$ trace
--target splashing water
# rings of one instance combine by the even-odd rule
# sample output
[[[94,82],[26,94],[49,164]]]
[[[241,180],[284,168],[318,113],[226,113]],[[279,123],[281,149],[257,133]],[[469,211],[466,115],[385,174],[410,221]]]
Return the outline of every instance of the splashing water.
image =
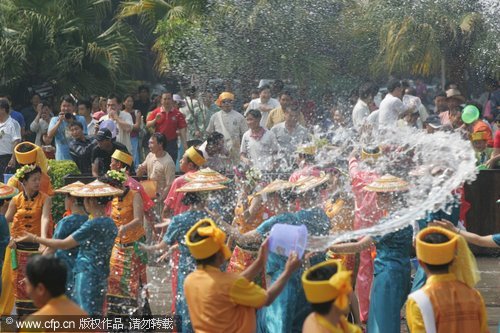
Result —
[[[455,200],[452,192],[465,182],[474,180],[476,172],[474,153],[469,142],[462,139],[458,133],[437,132],[433,134],[429,134],[406,127],[386,130],[372,135],[370,144],[389,147],[389,151],[372,166],[361,163],[360,168],[364,169],[371,168],[377,171],[381,175],[388,173],[402,178],[410,183],[410,190],[404,194],[404,204],[396,205],[390,214],[370,228],[336,233],[328,236],[316,237],[310,237],[308,244],[308,251],[322,251],[331,244],[346,241],[368,235],[373,236],[381,235],[401,229],[424,217],[426,213],[442,209],[449,203]],[[345,156],[338,157],[334,155],[323,152],[317,157],[325,163],[334,163],[346,164]],[[362,145],[353,141],[345,141],[338,149],[342,151],[360,150]]]

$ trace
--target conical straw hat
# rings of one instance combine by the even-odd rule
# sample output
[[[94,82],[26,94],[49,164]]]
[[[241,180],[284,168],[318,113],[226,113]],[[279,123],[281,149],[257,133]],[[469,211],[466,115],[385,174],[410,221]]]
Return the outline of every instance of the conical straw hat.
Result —
[[[259,192],[256,194],[260,194],[271,193],[287,189],[293,188],[297,184],[288,181],[277,179],[272,182],[265,187]]]
[[[185,185],[175,191],[178,192],[194,192],[213,191],[225,189],[228,188],[224,185],[217,182],[204,182],[192,181],[185,184]]]
[[[310,190],[316,187],[325,183],[330,179],[330,175],[323,173],[319,176],[309,176],[302,180],[300,179],[298,180],[298,184],[295,190],[296,190],[297,193],[302,193]]]
[[[85,185],[85,184],[79,181],[77,181],[72,183],[55,190],[55,193],[59,193],[68,194],[72,192]]]
[[[192,173],[187,174],[183,177],[187,180],[191,182],[207,182],[211,183],[213,182],[222,183],[226,183],[230,182],[230,179],[216,171],[213,170],[209,168],[204,168]]]
[[[374,192],[388,192],[407,191],[409,188],[409,183],[400,178],[396,177],[389,174],[386,174],[363,188],[364,190]]]
[[[113,187],[109,185],[98,180],[94,180],[94,181],[70,192],[70,195],[78,197],[97,197],[114,196],[123,194],[123,190]]]
[[[13,197],[17,194],[19,193],[18,189],[14,187],[7,185],[3,183],[0,183],[0,199],[3,200],[8,199]]]

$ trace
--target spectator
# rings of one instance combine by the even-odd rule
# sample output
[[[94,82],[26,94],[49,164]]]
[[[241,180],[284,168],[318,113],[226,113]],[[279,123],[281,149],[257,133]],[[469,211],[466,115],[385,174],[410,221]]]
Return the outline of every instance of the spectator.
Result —
[[[373,85],[369,83],[365,83],[359,87],[359,97],[353,109],[352,114],[352,119],[355,130],[360,130],[361,125],[363,125],[366,119],[370,114],[370,110],[368,105],[373,102]]]
[[[72,138],[69,143],[70,154],[73,160],[77,165],[79,169],[82,174],[92,174],[92,169],[91,165],[92,157],[92,152],[95,146],[95,142],[84,135],[83,127],[80,122],[73,122],[69,127]]]
[[[99,96],[97,95],[92,95],[90,96],[90,100],[92,107],[91,112],[92,116],[99,111]]]
[[[69,146],[68,144],[71,137],[69,130],[69,125],[76,121],[80,122],[84,128],[84,134],[87,134],[87,125],[84,117],[78,115],[76,116],[73,114],[75,106],[75,101],[70,95],[66,95],[61,98],[60,112],[59,115],[51,118],[49,125],[47,136],[49,140],[55,139],[56,155],[56,160],[71,160],[71,156],[69,152]]]
[[[218,132],[212,132],[207,138],[207,139],[199,148],[203,153],[204,157],[207,161],[204,166],[216,171],[223,173],[230,169],[230,159],[227,152],[225,148],[224,136]]]
[[[9,115],[10,105],[7,99],[2,98],[0,101],[0,131],[3,135],[0,135],[0,180],[3,180],[3,175],[7,168],[14,169],[16,164],[15,155],[13,154],[15,146],[21,141],[21,131],[19,123],[13,120]]]
[[[246,112],[252,109],[258,110],[262,113],[260,126],[265,127],[270,111],[280,106],[280,103],[275,99],[271,97],[270,85],[262,85],[259,89],[259,98],[252,100],[247,107]]]
[[[36,322],[40,320],[37,316],[61,316],[65,315],[84,316],[88,314],[76,304],[65,296],[66,276],[66,267],[62,260],[57,258],[52,255],[47,256],[36,255],[29,258],[26,268],[26,289],[27,293],[32,300],[34,304],[39,310],[28,317],[25,321],[32,321]]]
[[[255,99],[259,98],[259,90],[257,89],[252,89],[249,94],[250,100],[247,102],[243,104],[243,108],[242,109],[244,113],[247,109],[251,101]]]
[[[92,116],[91,112],[92,110],[92,105],[90,101],[86,100],[79,100],[77,106],[78,115],[79,115],[85,118],[86,123],[87,127],[87,135],[91,137],[93,137],[95,133],[95,126],[97,122],[96,121]]]
[[[52,112],[48,103],[44,101],[37,106],[37,115],[33,121],[30,125],[30,129],[32,133],[35,133],[36,137],[34,143],[39,146],[45,145],[41,137],[48,132],[48,129],[51,118],[53,116]]]
[[[35,92],[31,97],[31,105],[21,110],[21,113],[23,117],[25,135],[24,133],[25,140],[34,143],[37,135],[30,130],[30,126],[37,114],[36,107],[42,102],[40,94]]]
[[[154,133],[149,140],[150,153],[146,157],[143,163],[138,166],[137,171],[137,176],[141,177],[146,173],[148,179],[156,181],[157,192],[159,193],[160,198],[159,202],[163,203],[175,178],[175,163],[169,154],[165,150],[167,142],[165,136],[161,133]]]
[[[286,91],[282,91],[279,95],[279,100],[280,106],[270,111],[266,124],[266,129],[271,129],[275,125],[285,121],[284,110],[289,107],[291,107],[293,102],[293,98],[290,92]],[[305,121],[303,115],[299,112],[299,122],[301,125],[305,125]]]
[[[5,95],[5,96],[0,95],[0,98],[4,98],[8,100],[10,107],[10,117],[17,121],[19,123],[21,130],[21,136],[24,137],[26,132],[26,127],[27,129],[30,125],[31,124],[26,124],[24,117],[21,113],[17,111],[12,108],[12,101],[10,96],[9,95]]]
[[[178,154],[177,139],[179,135],[180,137],[182,145],[185,151],[187,148],[187,137],[186,129],[187,125],[184,116],[175,105],[173,99],[173,95],[169,92],[164,92],[161,96],[161,106],[152,111],[148,116],[147,119],[146,127],[151,128],[156,132],[164,134],[167,140],[166,150],[175,162]]]
[[[91,156],[92,168],[92,177],[98,177],[106,173],[110,168],[111,161],[111,157],[114,151],[119,150],[124,152],[129,153],[126,147],[122,144],[118,142],[112,140],[112,135],[109,129],[105,128],[99,130],[96,136],[97,145],[93,147]]]
[[[261,115],[261,111],[252,109],[247,111],[246,116],[246,120],[249,130],[244,133],[241,144],[240,153],[242,162],[245,164],[254,166],[262,171],[271,171],[274,167],[274,157],[278,150],[278,143],[274,134],[261,126],[262,122]]]
[[[446,100],[446,94],[445,92],[441,92],[434,97],[434,114],[440,116],[441,112],[445,112],[449,109],[448,108]]]
[[[278,157],[280,161],[280,166],[286,170],[291,170],[294,160],[294,153],[299,145],[301,145],[307,141],[309,141],[309,134],[306,128],[299,124],[299,121],[301,113],[297,108],[289,107],[284,110],[285,121],[275,125],[271,130],[275,137],[278,144]]]
[[[112,120],[115,124],[118,130],[118,133],[116,137],[116,141],[122,144],[126,147],[129,152],[132,151],[131,140],[130,134],[132,130],[134,124],[131,115],[127,112],[121,112],[122,107],[121,100],[118,96],[114,94],[110,94],[107,99],[107,114],[103,116],[99,119],[101,123],[101,121]]]
[[[379,128],[386,127],[390,127],[395,126],[398,119],[402,118],[406,115],[412,113],[416,106],[417,105],[412,104],[405,106],[401,100],[404,91],[402,87],[402,83],[398,80],[393,79],[387,84],[388,93],[385,97],[380,104],[378,118],[378,122]]]
[[[134,103],[133,108],[140,111],[143,118],[143,122],[146,123],[146,119],[147,115],[150,111],[152,109],[152,105],[150,99],[150,91],[148,86],[144,85],[140,85],[138,88],[138,96],[139,98],[134,101]]]
[[[219,95],[216,103],[222,110],[212,115],[207,129],[207,133],[219,132],[224,135],[225,143],[225,147],[229,154],[232,164],[237,164],[239,160],[241,140],[243,135],[248,129],[244,116],[237,112],[233,109],[234,95],[228,92],[224,92]]]
[[[130,131],[131,149],[132,155],[134,159],[134,165],[139,167],[140,161],[140,148],[141,146],[139,141],[140,139],[140,133],[143,126],[143,120],[141,111],[133,108],[134,104],[134,100],[132,95],[127,95],[124,99],[124,107],[123,111],[129,113],[132,118],[133,126],[131,132]]]

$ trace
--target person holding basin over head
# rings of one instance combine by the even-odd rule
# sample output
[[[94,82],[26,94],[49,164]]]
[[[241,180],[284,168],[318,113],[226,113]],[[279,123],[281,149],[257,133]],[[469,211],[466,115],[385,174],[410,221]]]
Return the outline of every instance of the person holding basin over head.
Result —
[[[90,315],[102,315],[105,296],[107,290],[111,252],[114,245],[115,238],[118,234],[118,229],[112,219],[105,214],[105,205],[112,200],[114,196],[123,195],[123,190],[113,187],[98,180],[96,180],[71,192],[71,196],[84,198],[84,209],[93,217],[65,239],[51,239],[41,238],[35,234],[27,232],[17,240],[28,242],[39,243],[50,248],[67,250],[79,246],[74,272],[75,276],[74,298],[78,305]]]
[[[259,274],[266,261],[268,250],[268,244],[267,240],[261,245],[256,260],[243,271],[239,273],[223,272],[220,267],[229,259],[231,252],[225,243],[227,235],[210,219],[202,219],[193,226],[185,236],[185,240],[191,254],[195,258],[197,265],[197,269],[187,276],[184,285],[184,291],[194,329],[198,332],[235,332],[248,333],[256,331],[256,317],[255,310],[272,303],[283,289],[288,280],[299,267],[301,262],[294,253],[289,256],[284,270],[277,280],[266,290],[252,282]]]

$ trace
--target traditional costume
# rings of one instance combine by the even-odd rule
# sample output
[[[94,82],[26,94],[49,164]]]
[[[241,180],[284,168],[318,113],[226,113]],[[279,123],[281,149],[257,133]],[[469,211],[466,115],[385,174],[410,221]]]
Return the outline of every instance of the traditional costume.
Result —
[[[349,306],[349,296],[352,292],[351,276],[352,272],[344,270],[342,264],[336,260],[330,260],[325,262],[315,265],[303,273],[302,278],[302,283],[306,298],[309,303],[318,304],[329,302],[333,303],[332,305],[343,311],[347,310]],[[339,320],[339,324],[335,325],[330,322],[319,313],[312,312],[305,321],[302,330],[303,333],[361,333],[361,329],[357,326],[350,324],[345,316],[341,315]],[[310,280],[309,275],[316,270],[328,266],[334,266],[338,269],[336,273],[326,280]]]
[[[377,255],[374,261],[374,275],[370,298],[370,309],[368,321],[368,325],[370,332],[377,333],[400,333],[400,312],[410,290],[411,271],[410,254],[412,243],[413,231],[411,225],[398,231],[381,236],[373,237],[377,251]],[[389,175],[385,175],[364,187],[364,190],[376,193],[388,193],[404,191],[408,191],[408,183],[396,177]]]
[[[7,247],[9,243],[10,239],[10,235],[9,226],[6,220],[5,215],[0,214],[0,267],[4,267],[4,260],[6,253]],[[18,191],[17,189],[7,185],[0,183],[0,200],[7,200],[11,198],[16,195],[17,195]],[[0,295],[2,291],[2,287],[13,288],[2,284],[0,287]],[[0,277],[2,276],[0,273]],[[10,262],[9,267],[10,269]]]
[[[256,332],[256,320],[255,309],[262,307],[266,303],[267,297],[266,291],[254,283],[237,274],[222,272],[219,268],[208,265],[198,265],[197,269],[187,276],[184,285],[184,290],[193,327],[196,332],[224,332],[247,333]],[[193,258],[200,260],[209,258],[221,250],[227,260],[231,254],[230,250],[225,244],[226,235],[209,219],[203,219],[194,225],[185,236],[185,240]],[[207,237],[198,242],[191,242],[190,237],[194,232]],[[204,225],[209,222],[209,226]]]
[[[169,209],[174,213],[171,215],[175,216],[185,212],[190,208],[182,203],[185,193],[177,190],[185,185],[189,182],[185,177],[197,171],[189,171],[174,180],[164,201],[165,208]],[[170,260],[172,269],[171,274],[171,283],[172,293],[175,294],[178,288],[177,275],[177,271],[179,264],[179,250],[176,249],[172,251]],[[202,156],[198,154],[194,147],[190,147],[185,153],[191,161],[200,167],[207,161]],[[176,302],[172,302],[171,310],[172,314],[176,312],[175,306]]]
[[[300,277],[302,273],[302,268],[292,274],[282,291],[272,304],[260,310],[258,316],[258,332],[272,332],[274,333],[299,331],[305,319],[311,310],[306,300],[301,284]],[[287,212],[271,217],[262,223],[256,230],[264,239],[275,224],[301,225],[303,221],[298,220],[296,213]],[[270,277],[272,285],[283,272],[287,261],[287,257],[270,252],[268,256],[266,267],[266,272]],[[281,180],[275,180],[263,189],[260,193],[272,193],[283,190],[291,190],[295,185],[289,182]]]
[[[43,207],[48,195],[42,192],[35,193],[33,197],[29,198],[24,191],[11,198],[16,208],[11,227],[11,237],[15,239],[23,236],[24,232],[29,232],[41,238],[41,220]],[[37,310],[26,291],[25,282],[25,267],[30,256],[38,253],[39,244],[28,242],[16,242],[16,248],[9,251],[12,257],[16,257],[11,259],[17,266],[12,265],[13,273],[13,288],[16,308],[19,315],[24,315],[32,313]],[[18,179],[22,179],[26,173],[33,171],[36,165],[25,165],[19,169],[16,173]]]
[[[21,142],[14,149],[15,156],[18,163],[24,165],[28,165],[35,164],[42,169],[40,184],[40,191],[50,196],[54,194],[50,179],[47,173],[48,165],[46,157],[42,149],[30,142]],[[5,256],[4,264],[2,268],[2,293],[0,299],[0,314],[7,315],[11,314],[14,304],[14,290],[12,289],[13,271],[11,264],[11,251],[6,251]],[[15,175],[9,179],[7,185],[17,188],[19,192],[23,192],[22,184]],[[26,146],[32,149],[26,152],[21,152],[21,148]]]
[[[55,239],[64,239],[80,228],[82,224],[88,220],[88,215],[82,215],[73,213],[64,217],[57,223],[53,237]],[[74,269],[76,260],[78,253],[78,246],[67,250],[63,250],[59,249],[55,251],[55,256],[61,259],[65,264],[67,269],[66,290],[65,294],[69,297],[74,299],[73,291],[74,285]],[[57,193],[62,193],[68,195],[71,191],[75,190],[84,185],[84,184],[78,181],[60,188],[55,191]]]
[[[172,291],[175,298],[175,314],[182,318],[182,332],[193,332],[183,288],[184,281],[188,274],[192,272],[196,269],[196,264],[194,259],[191,255],[185,241],[185,236],[189,229],[193,226],[200,220],[208,217],[208,213],[204,210],[197,211],[195,210],[189,210],[181,214],[177,215],[172,218],[162,241],[171,246],[177,243],[179,254],[178,267],[175,268],[176,280],[176,289]],[[193,180],[177,190],[180,192],[201,192],[225,189],[226,186],[216,183],[201,183]]]
[[[74,293],[75,299],[79,306],[91,315],[103,315],[103,306],[108,283],[110,256],[118,230],[112,219],[108,217],[98,217],[89,220],[71,235],[75,241],[79,244],[79,249],[75,265],[75,280]],[[109,196],[122,195],[123,191],[115,188],[96,180],[70,193],[72,196],[83,197],[105,197]]]
[[[382,212],[377,208],[376,201],[377,196],[375,192],[364,191],[364,187],[380,177],[376,172],[368,170],[361,169],[357,159],[353,158],[349,162],[349,174],[351,178],[351,186],[355,201],[355,209],[353,226],[355,230],[366,228],[371,226],[382,217]],[[360,252],[360,260],[358,272],[356,278],[356,284],[355,292],[359,302],[360,317],[363,322],[368,321],[369,305],[370,302],[369,298],[373,277],[373,263],[372,254],[373,248]],[[369,153],[362,149],[362,160],[376,160],[380,155],[380,153]]]
[[[463,237],[445,229],[437,227],[429,227],[418,233],[416,240],[416,247],[417,257],[423,262],[430,265],[441,265],[450,264],[448,274],[431,274],[423,288],[409,295],[406,308],[407,322],[411,332],[444,333],[475,332],[479,333],[488,332],[487,316],[484,302],[479,292],[473,288],[479,279],[475,259]],[[439,233],[445,235],[449,240],[444,243],[426,243],[424,237],[432,233]]]

